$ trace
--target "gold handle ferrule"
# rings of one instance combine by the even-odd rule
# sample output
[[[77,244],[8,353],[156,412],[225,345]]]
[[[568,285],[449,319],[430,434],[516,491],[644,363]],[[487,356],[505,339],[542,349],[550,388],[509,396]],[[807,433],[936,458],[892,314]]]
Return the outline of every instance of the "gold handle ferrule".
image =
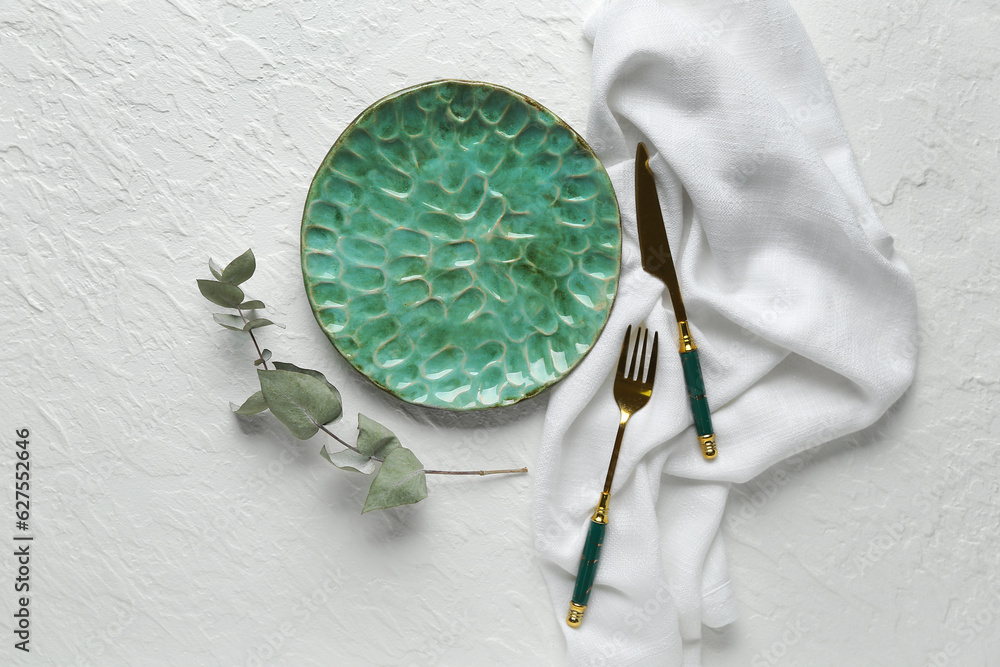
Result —
[[[691,351],[697,349],[697,346],[694,342],[690,332],[689,324],[686,320],[678,321],[679,339],[679,350],[681,353]]]
[[[702,450],[704,458],[709,460],[713,459],[717,456],[717,452],[715,434],[711,434],[707,435],[699,435],[698,437]]]
[[[575,628],[579,627],[581,623],[587,606],[585,605],[581,605],[571,602],[566,621],[569,626]]]
[[[596,523],[604,524],[608,524],[608,513],[610,496],[610,492],[602,492],[600,500],[594,511],[591,520]]]

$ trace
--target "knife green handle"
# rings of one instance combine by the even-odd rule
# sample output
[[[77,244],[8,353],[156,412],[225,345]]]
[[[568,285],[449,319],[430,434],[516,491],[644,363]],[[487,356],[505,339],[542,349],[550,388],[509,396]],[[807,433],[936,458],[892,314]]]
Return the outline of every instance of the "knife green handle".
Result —
[[[715,437],[708,400],[705,394],[705,387],[697,349],[691,337],[686,322],[679,322],[681,347],[680,354],[685,381],[695,427],[701,446],[704,459],[714,459],[717,455],[717,451]]]
[[[566,623],[571,627],[579,627],[589,600],[599,561],[600,553],[607,525],[592,518],[582,553],[574,590]],[[606,520],[606,514],[598,518]]]

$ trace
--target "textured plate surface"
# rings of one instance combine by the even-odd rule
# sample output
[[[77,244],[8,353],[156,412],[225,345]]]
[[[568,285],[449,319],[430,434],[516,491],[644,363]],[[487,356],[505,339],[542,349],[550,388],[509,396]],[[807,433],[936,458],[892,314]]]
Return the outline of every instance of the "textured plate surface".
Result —
[[[302,264],[307,293],[318,322],[342,355],[374,383],[408,402],[456,410],[476,409],[511,404],[540,391],[568,373],[591,348],[605,323],[617,288],[621,237],[618,205],[608,176],[584,140],[554,115],[519,93],[486,83],[438,81],[403,90],[370,106],[339,137],[314,178],[306,202],[301,232]]]

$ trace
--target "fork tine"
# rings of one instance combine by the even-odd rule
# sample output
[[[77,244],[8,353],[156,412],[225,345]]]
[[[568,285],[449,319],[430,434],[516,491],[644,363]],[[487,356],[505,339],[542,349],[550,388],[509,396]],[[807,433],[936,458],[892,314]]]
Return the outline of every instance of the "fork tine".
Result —
[[[625,377],[625,369],[627,361],[628,351],[628,345],[631,335],[631,325],[629,325],[626,330],[619,359],[617,374],[618,377]]]
[[[635,374],[637,358],[639,350],[639,344],[642,331],[640,327],[637,331],[633,352],[632,359],[628,374],[628,378],[634,378]]]
[[[646,361],[646,355],[648,336],[648,329],[646,329],[643,336],[642,347],[639,366],[636,378],[640,382],[643,380]]]
[[[654,337],[650,357],[650,366],[648,376],[645,382],[650,385],[652,385],[655,379],[657,365],[658,345],[658,332],[654,331]]]

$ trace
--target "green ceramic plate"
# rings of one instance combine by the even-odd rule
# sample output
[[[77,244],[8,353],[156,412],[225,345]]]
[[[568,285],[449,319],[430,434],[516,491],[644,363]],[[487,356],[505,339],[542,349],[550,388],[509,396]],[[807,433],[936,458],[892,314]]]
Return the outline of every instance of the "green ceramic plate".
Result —
[[[554,114],[519,93],[491,84],[448,80],[428,83],[395,93],[365,110],[339,137],[313,179],[306,202],[301,231],[302,266],[307,293],[318,322],[341,354],[375,384],[408,402],[458,411],[512,404],[538,392],[565,376],[591,348],[607,320],[619,276],[621,232],[618,206],[609,177],[585,141]]]

